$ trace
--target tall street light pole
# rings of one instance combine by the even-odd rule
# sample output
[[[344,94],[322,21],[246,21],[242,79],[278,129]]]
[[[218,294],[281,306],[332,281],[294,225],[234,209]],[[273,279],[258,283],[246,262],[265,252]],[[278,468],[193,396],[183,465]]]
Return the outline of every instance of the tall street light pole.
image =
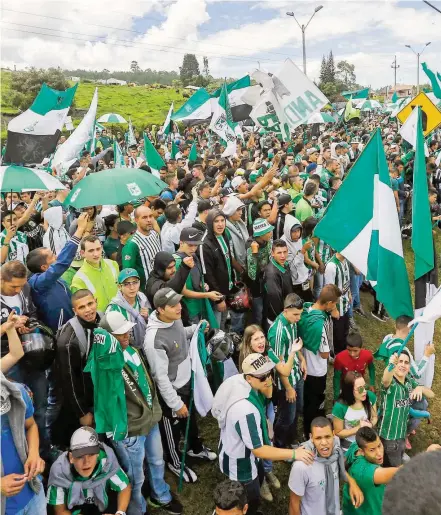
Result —
[[[412,51],[417,57],[417,94],[419,94],[419,82],[420,62],[420,57],[423,53],[427,46],[428,46],[432,43],[431,42],[427,42],[421,51],[417,53],[410,45],[405,45],[405,47],[406,47],[412,50]]]
[[[293,17],[302,32],[303,57],[303,71],[306,76],[306,44],[305,35],[306,29],[313,18],[317,12],[321,10],[324,6],[320,5],[315,8],[315,9],[308,22],[306,25],[300,25],[300,24],[296,18],[294,12],[288,12],[286,13],[288,16]]]

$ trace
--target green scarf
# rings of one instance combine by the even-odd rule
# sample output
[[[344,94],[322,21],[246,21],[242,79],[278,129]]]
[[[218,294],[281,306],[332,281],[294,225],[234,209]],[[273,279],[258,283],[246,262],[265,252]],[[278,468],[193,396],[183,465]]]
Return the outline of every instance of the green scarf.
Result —
[[[330,315],[323,311],[315,309],[309,310],[313,303],[304,303],[302,316],[297,325],[299,336],[302,338],[304,347],[315,354],[318,352],[321,342],[323,329],[325,322],[329,319]]]
[[[216,236],[217,240],[218,240],[223,253],[227,265],[228,275],[228,279],[229,291],[231,291],[234,285],[232,277],[232,269],[230,256],[229,252],[229,248],[223,236]]]
[[[146,401],[149,408],[153,407],[152,406],[152,396],[149,383],[147,378],[147,374],[143,363],[138,353],[134,347],[128,346],[124,351],[124,358],[125,364],[130,370],[135,379],[137,384],[141,391]]]
[[[255,390],[251,389],[250,394],[247,400],[257,408],[260,414],[261,422],[261,427],[264,445],[271,445],[271,442],[269,438],[266,411],[266,402],[265,404],[266,398],[262,394],[255,391]]]

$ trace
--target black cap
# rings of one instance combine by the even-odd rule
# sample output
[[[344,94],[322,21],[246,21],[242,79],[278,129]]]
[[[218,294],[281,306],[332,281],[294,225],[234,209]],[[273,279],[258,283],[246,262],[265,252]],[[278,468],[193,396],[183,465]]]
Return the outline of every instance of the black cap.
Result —
[[[288,194],[282,193],[277,197],[278,205],[280,208],[285,206],[291,202],[292,200],[291,196]]]
[[[196,229],[192,227],[187,227],[189,228],[184,228],[181,232],[180,237],[180,241],[193,245],[201,245],[203,242],[203,233],[197,229]]]
[[[136,230],[136,226],[132,223],[128,221],[124,220],[121,221],[117,223],[117,232],[119,236],[121,236],[130,233],[134,233]]]

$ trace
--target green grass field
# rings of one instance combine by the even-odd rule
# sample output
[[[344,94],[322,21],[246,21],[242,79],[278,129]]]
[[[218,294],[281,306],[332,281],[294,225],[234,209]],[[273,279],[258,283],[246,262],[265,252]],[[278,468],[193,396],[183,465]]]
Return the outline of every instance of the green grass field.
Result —
[[[184,485],[183,490],[179,497],[185,507],[185,514],[204,515],[211,514],[213,509],[212,494],[214,487],[225,478],[219,470],[218,462],[212,463],[200,463],[193,460],[194,469],[198,475],[198,483],[191,485]],[[424,450],[432,443],[441,443],[441,373],[438,364],[432,388],[437,396],[430,403],[429,409],[432,415],[431,424],[423,419],[416,435],[412,439],[413,449],[407,453],[413,455]],[[393,322],[381,323],[369,315],[373,305],[373,297],[369,294],[362,294],[362,304],[369,317],[365,318],[356,315],[356,320],[363,338],[365,348],[375,351],[385,335],[394,331]],[[274,470],[281,482],[282,488],[278,491],[272,490],[274,498],[273,503],[262,502],[261,508],[264,514],[279,515],[286,515],[288,510],[289,492],[287,485],[290,469],[290,464],[282,462],[275,463]],[[218,444],[219,430],[216,422],[210,415],[204,419],[200,419],[199,427],[207,445],[216,451]],[[332,410],[332,381],[333,373],[331,365],[328,373],[327,390],[327,414]],[[409,275],[412,276],[413,268],[413,255],[410,249],[409,242],[405,241],[405,250]],[[376,361],[376,379],[377,393],[384,368],[381,362]],[[167,472],[167,479],[176,493],[178,482],[176,477]],[[441,333],[439,322],[436,328],[434,342],[438,343]],[[437,252],[441,251],[441,239],[437,237]],[[409,346],[413,349],[413,343]]]

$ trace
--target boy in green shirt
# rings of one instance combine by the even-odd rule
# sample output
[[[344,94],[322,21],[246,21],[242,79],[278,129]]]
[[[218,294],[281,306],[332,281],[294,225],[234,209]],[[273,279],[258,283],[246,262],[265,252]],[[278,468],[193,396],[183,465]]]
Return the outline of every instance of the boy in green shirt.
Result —
[[[384,447],[376,431],[370,427],[361,427],[356,434],[356,440],[346,453],[346,463],[349,467],[348,472],[362,490],[364,497],[364,501],[360,507],[355,508],[349,495],[348,485],[344,484],[342,506],[344,515],[376,515],[381,514],[384,494],[386,484],[389,483],[399,469],[398,467],[383,468],[384,454]]]

